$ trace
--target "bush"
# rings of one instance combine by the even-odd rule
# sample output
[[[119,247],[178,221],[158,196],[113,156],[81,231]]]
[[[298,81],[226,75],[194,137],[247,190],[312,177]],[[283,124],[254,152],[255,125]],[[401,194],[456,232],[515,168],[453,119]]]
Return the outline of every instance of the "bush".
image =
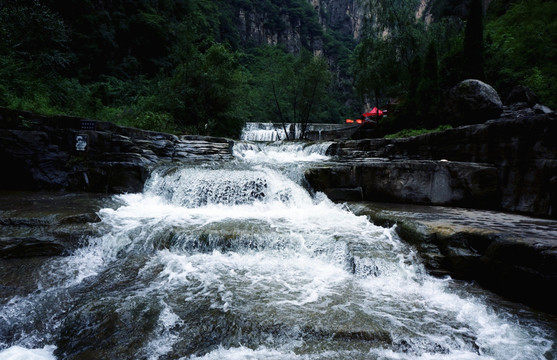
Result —
[[[388,139],[399,138],[403,138],[421,135],[443,131],[448,129],[452,129],[452,126],[448,125],[442,125],[434,129],[406,129],[393,134],[390,134],[383,137],[386,138],[390,138]]]

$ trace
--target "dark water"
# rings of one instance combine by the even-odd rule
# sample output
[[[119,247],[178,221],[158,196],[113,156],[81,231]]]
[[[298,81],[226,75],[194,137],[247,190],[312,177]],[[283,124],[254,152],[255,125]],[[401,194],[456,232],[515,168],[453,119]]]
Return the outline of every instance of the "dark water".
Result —
[[[323,194],[314,194],[304,186],[302,170],[310,162],[325,161],[326,145],[308,147],[301,144],[258,146],[238,143],[235,149],[237,160],[231,163],[159,168],[155,171],[141,194],[120,195],[97,215],[103,220],[94,226],[98,235],[86,237],[86,244],[66,256],[52,257],[38,263],[25,291],[2,298],[0,309],[0,358],[43,359],[555,359],[555,323],[518,305],[508,304],[469,284],[431,277],[426,273],[413,249],[399,239],[393,229],[374,226],[366,217],[353,215],[345,206],[331,203]]]

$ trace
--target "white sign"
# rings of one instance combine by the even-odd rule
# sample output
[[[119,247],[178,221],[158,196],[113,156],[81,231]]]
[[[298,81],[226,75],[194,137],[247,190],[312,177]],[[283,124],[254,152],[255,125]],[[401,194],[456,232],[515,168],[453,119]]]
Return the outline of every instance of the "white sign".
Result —
[[[76,150],[79,151],[85,151],[87,146],[87,135],[77,135],[76,138]]]

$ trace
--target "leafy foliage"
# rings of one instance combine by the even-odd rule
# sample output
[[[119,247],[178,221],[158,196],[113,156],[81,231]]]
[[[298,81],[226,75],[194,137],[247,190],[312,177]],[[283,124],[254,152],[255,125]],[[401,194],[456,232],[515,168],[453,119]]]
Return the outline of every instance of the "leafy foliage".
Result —
[[[471,76],[470,69],[480,69],[483,59],[486,80],[503,94],[519,83],[534,90],[545,104],[556,108],[555,85],[557,81],[557,7],[554,2],[539,0],[493,0],[481,26],[481,11],[467,11],[468,0],[434,0],[429,7],[435,18],[431,24],[415,16],[421,2],[417,0],[360,0],[367,10],[359,41],[343,31],[343,24],[332,22],[325,28],[319,23],[316,11],[307,0],[161,0],[135,0],[107,1],[85,0],[4,0],[0,9],[0,105],[51,114],[62,113],[111,121],[127,125],[172,132],[238,136],[244,121],[313,122],[340,122],[347,116],[396,99],[401,103],[383,124],[386,132],[406,128],[437,127],[443,120],[435,114],[442,91]],[[248,26],[254,18],[262,37],[248,36],[238,22],[242,17]],[[299,36],[294,42],[290,36],[293,28]],[[285,45],[266,46],[282,39]],[[326,17],[327,7],[320,7],[321,16]]]
[[[453,128],[449,125],[442,125],[434,129],[407,129],[391,134],[385,136],[385,138],[402,138],[416,136],[421,135],[438,132],[450,129]]]
[[[551,1],[533,0],[520,0],[508,6],[508,10],[501,17],[496,17],[486,25],[486,30],[488,42],[487,51],[489,55],[487,70],[489,80],[503,93],[507,92],[513,85],[520,84],[530,87],[540,98],[543,103],[553,108],[557,108],[557,99],[556,94],[557,86],[557,3]]]
[[[304,0],[269,0],[254,2],[239,0],[183,0],[179,1],[133,0],[103,2],[91,0],[71,0],[63,2],[51,0],[5,0],[0,12],[0,106],[26,109],[48,114],[63,113],[112,121],[126,125],[166,131],[231,136],[239,136],[244,121],[256,118],[272,120],[268,115],[270,95],[268,91],[269,78],[265,73],[273,58],[261,59],[257,55],[260,44],[247,42],[241,38],[237,23],[240,9],[264,15],[267,19],[263,26],[274,31],[285,31],[288,23],[299,30],[302,48],[292,55],[277,49],[285,61],[273,65],[283,75],[290,71],[290,82],[274,80],[285,94],[281,101],[286,103],[288,90],[297,95],[296,106],[284,106],[296,115],[289,115],[292,121],[304,122],[329,120],[334,113],[337,118],[350,95],[339,96],[347,87],[328,87],[330,76],[325,62],[306,54],[303,48],[310,47],[316,38],[323,36],[325,48],[338,63],[348,58],[349,48],[337,40],[338,34],[330,32],[326,36],[312,7]],[[325,105],[328,91],[332,91],[331,101]],[[258,69],[266,61],[266,67]],[[318,84],[313,92],[312,84]]]

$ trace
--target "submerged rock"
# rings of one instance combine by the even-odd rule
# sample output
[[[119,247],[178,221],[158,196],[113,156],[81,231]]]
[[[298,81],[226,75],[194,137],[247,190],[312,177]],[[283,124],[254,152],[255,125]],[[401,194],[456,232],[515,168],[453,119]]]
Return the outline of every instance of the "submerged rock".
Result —
[[[0,258],[18,258],[40,256],[50,256],[61,255],[64,250],[64,246],[54,241],[44,240],[29,237],[27,238],[21,238],[17,237],[13,238],[8,238],[0,237]]]
[[[95,234],[95,230],[91,224],[101,221],[96,213],[102,206],[107,205],[107,198],[85,194],[75,194],[52,192],[11,192],[1,191],[0,196],[0,254],[0,259],[43,257],[63,255],[85,243],[84,239],[89,235]]]

